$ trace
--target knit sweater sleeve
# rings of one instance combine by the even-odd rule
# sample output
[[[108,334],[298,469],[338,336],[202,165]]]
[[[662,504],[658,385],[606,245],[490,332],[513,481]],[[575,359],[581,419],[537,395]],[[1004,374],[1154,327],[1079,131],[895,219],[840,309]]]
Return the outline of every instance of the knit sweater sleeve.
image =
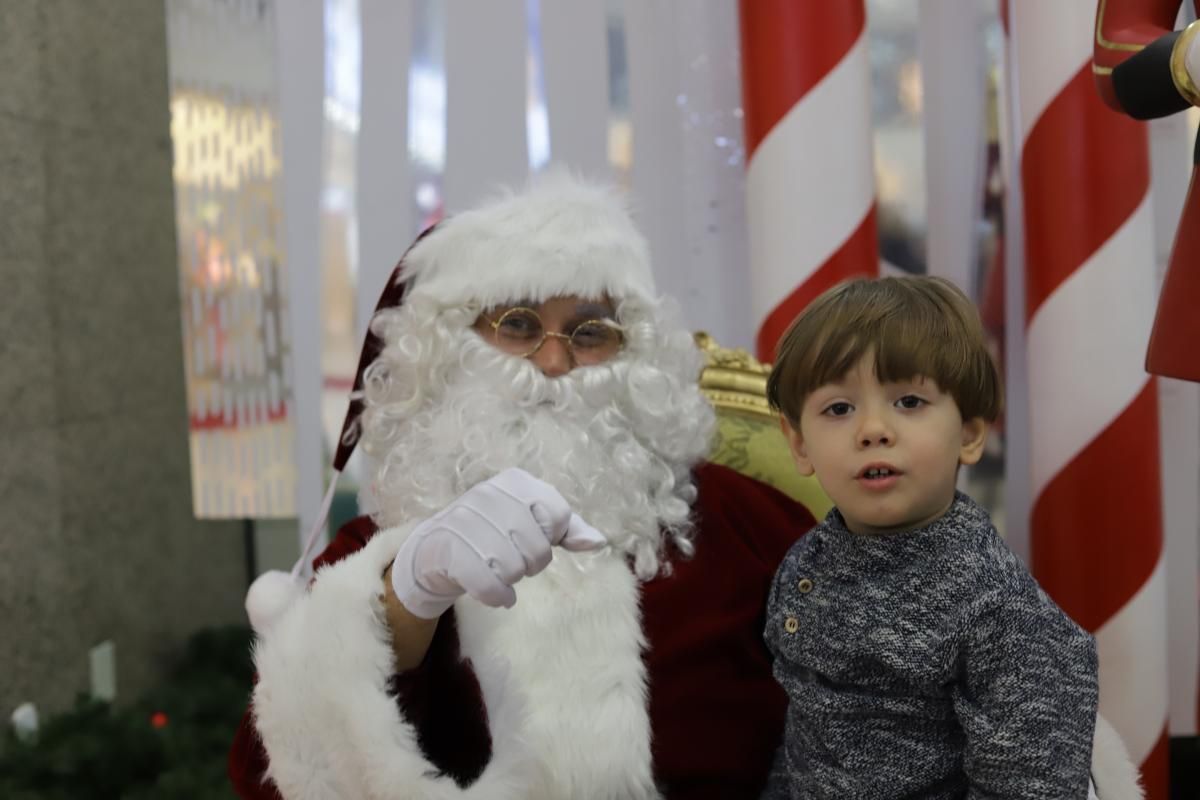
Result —
[[[961,640],[958,686],[954,693],[954,708],[967,739],[963,765],[970,784],[969,799],[1087,798],[1093,734],[1098,702],[1097,659],[1094,638],[1077,626],[1036,587],[980,599],[975,605]]]

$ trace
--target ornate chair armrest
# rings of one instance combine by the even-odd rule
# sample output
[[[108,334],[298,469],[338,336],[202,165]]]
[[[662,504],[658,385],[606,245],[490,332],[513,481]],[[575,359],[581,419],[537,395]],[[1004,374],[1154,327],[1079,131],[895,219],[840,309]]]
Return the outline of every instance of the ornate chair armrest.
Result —
[[[815,478],[800,476],[796,471],[787,443],[780,429],[778,416],[768,405],[765,386],[772,365],[759,362],[745,350],[720,347],[706,332],[697,332],[694,339],[706,356],[706,364],[700,376],[700,387],[717,412],[717,431],[709,458],[711,462],[723,465],[778,489],[804,505],[820,521],[833,505]]]

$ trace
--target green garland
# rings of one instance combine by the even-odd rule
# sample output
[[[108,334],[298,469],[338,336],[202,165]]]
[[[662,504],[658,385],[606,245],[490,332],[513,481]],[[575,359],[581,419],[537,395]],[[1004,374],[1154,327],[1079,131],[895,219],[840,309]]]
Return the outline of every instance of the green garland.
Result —
[[[245,626],[202,630],[189,640],[186,651],[165,685],[128,707],[116,707],[81,697],[71,711],[58,715],[43,725],[34,743],[21,743],[10,731],[0,747],[0,798],[7,800],[212,800],[234,798],[226,776],[226,756],[252,687],[251,632]]]

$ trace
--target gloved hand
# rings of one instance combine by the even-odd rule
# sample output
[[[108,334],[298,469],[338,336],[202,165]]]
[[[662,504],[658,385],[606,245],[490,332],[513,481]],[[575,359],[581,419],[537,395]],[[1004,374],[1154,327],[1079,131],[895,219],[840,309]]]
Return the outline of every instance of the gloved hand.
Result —
[[[523,577],[535,575],[551,562],[553,545],[577,552],[599,549],[607,543],[605,537],[575,514],[555,488],[522,470],[511,468],[470,488],[441,512],[419,524],[402,545],[391,567],[391,582],[398,599],[413,615],[430,620],[439,616],[464,593],[491,607],[510,607],[517,601],[513,586]]]

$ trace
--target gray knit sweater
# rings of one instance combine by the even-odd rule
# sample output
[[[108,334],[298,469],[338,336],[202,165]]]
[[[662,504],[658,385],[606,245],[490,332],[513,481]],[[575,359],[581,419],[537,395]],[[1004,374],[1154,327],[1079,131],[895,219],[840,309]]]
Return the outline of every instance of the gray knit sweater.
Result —
[[[789,696],[786,730],[764,798],[867,800],[899,798],[1086,798],[1098,696],[1096,651],[1092,637],[1072,622],[1046,595],[996,533],[986,512],[960,492],[949,511],[934,523],[913,531],[879,537],[849,533],[837,509],[792,548],[777,574],[769,598],[765,639],[775,658],[774,674]]]

